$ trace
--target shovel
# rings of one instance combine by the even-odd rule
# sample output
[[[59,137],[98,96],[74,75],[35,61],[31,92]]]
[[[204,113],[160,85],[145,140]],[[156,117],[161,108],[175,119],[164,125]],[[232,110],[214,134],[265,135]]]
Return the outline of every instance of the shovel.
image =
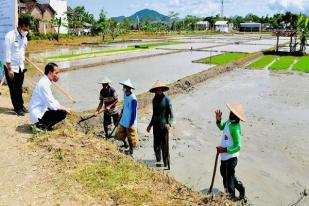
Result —
[[[97,117],[97,115],[92,115],[88,117],[82,117],[81,115],[79,122],[78,120],[78,124],[82,123],[82,122],[86,121],[95,117]],[[106,110],[102,110],[97,114],[100,114],[104,112]]]
[[[214,168],[213,173],[212,179],[210,187],[208,191],[208,195],[212,193],[214,183],[217,167],[217,165],[219,153],[217,151],[216,155]]]

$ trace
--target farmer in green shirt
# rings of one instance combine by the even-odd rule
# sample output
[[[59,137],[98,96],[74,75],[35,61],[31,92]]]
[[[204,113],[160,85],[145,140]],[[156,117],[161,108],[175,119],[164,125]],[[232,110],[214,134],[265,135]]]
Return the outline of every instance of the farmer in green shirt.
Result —
[[[221,173],[223,180],[223,184],[226,192],[228,192],[231,198],[231,199],[235,200],[235,187],[239,192],[239,198],[240,200],[245,198],[245,189],[243,185],[235,176],[235,168],[237,164],[237,160],[241,148],[242,140],[242,136],[241,132],[240,121],[245,121],[246,119],[243,107],[239,104],[227,104],[228,109],[229,107],[230,113],[229,120],[225,121],[222,121],[222,113],[219,109],[215,112],[216,116],[216,122],[218,127],[223,133],[221,140],[220,146],[217,147],[217,152],[220,153],[221,159],[220,173]]]
[[[157,162],[155,166],[159,166],[161,161],[161,152],[162,152],[164,167],[169,167],[169,130],[173,122],[173,112],[171,103],[168,97],[163,93],[170,89],[163,83],[158,80],[150,90],[150,92],[155,93],[152,103],[153,103],[153,113],[151,121],[147,128],[147,132],[150,132],[152,126],[153,127],[154,143],[154,150]]]

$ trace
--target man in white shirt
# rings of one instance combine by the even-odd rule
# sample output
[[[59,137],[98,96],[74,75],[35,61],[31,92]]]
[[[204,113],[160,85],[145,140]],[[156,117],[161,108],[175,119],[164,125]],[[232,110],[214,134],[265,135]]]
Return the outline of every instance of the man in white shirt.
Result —
[[[5,37],[4,48],[4,66],[5,74],[9,88],[10,92],[11,100],[15,111],[18,116],[24,116],[24,112],[28,112],[24,106],[24,103],[22,95],[22,87],[24,79],[24,74],[26,70],[24,64],[25,58],[25,54],[27,43],[27,35],[29,30],[30,22],[30,18],[26,17],[21,17],[18,21],[18,28],[7,33]]]
[[[37,84],[32,94],[29,106],[30,117],[32,122],[36,128],[34,129],[44,130],[48,130],[48,131],[52,130],[53,126],[66,118],[66,115],[71,113],[70,109],[66,108],[59,103],[54,97],[52,93],[51,86],[52,82],[57,82],[59,79],[59,74],[60,70],[55,63],[48,63],[45,68],[45,75],[40,80]]]

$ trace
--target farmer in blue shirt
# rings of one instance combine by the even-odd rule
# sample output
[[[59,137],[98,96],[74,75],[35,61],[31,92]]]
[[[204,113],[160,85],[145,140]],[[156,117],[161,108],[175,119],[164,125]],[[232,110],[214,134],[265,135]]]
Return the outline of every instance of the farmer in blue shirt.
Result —
[[[132,90],[135,89],[133,85],[130,80],[127,80],[119,83],[124,86],[123,87],[124,97],[123,104],[123,108],[120,117],[121,117],[117,132],[115,138],[116,139],[121,141],[125,141],[127,137],[128,138],[129,146],[129,152],[132,156],[133,152],[133,148],[135,148],[138,142],[137,125],[137,99],[134,93],[132,93]]]

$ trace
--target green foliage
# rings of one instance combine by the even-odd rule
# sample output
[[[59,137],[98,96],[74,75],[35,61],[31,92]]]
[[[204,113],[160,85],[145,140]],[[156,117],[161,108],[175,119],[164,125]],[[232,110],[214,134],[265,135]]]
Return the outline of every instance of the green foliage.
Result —
[[[299,61],[295,64],[293,70],[298,71],[302,71],[308,73],[309,71],[309,56],[305,56],[301,57]]]
[[[30,40],[57,40],[57,35],[58,37],[57,33],[45,33],[47,34],[36,32],[30,32],[28,38]],[[59,34],[59,37],[62,38],[69,39],[73,39],[74,36],[69,34]]]
[[[199,63],[210,64],[216,64],[220,65],[229,63],[233,61],[241,58],[246,56],[247,55],[246,53],[234,52],[233,53],[229,53],[217,55],[215,56],[202,59],[195,61]]]
[[[195,25],[200,19],[200,18],[195,16],[189,15],[187,15],[184,20],[183,22],[184,24],[183,26],[185,27],[182,29],[194,31],[195,29]]]
[[[69,28],[75,29],[82,28],[84,23],[94,24],[95,22],[95,20],[94,15],[86,11],[85,7],[83,6],[78,6],[73,9],[68,10],[67,12],[67,16],[68,24]]]
[[[275,60],[276,56],[272,55],[268,55],[264,56],[260,59],[252,63],[248,66],[249,68],[258,69],[263,69],[273,61]]]
[[[300,15],[297,22],[297,27],[298,31],[300,34],[300,51],[303,52],[306,50],[307,40],[309,37],[309,17],[308,17],[304,15]]]
[[[274,71],[281,70],[288,70],[289,68],[295,60],[296,57],[292,56],[282,56],[284,57],[280,57],[280,59],[276,61],[276,62],[271,65],[269,69]]]

